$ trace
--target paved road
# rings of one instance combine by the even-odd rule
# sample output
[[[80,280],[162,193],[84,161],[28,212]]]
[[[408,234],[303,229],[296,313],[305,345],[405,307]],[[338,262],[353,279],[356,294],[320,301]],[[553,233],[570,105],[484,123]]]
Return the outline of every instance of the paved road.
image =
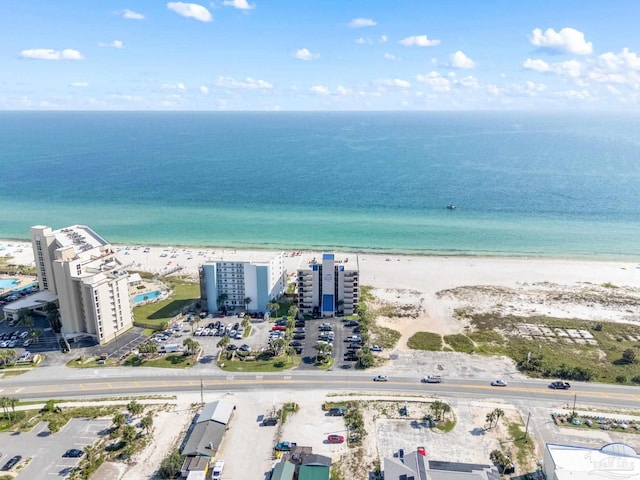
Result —
[[[598,406],[621,407],[636,407],[640,402],[640,388],[599,384],[575,383],[570,390],[562,391],[548,389],[548,381],[530,380],[509,383],[509,387],[491,387],[488,380],[451,379],[442,384],[422,384],[416,377],[391,377],[389,382],[372,382],[373,375],[350,371],[308,372],[295,372],[272,374],[209,374],[195,375],[182,371],[177,375],[149,376],[135,370],[128,370],[126,377],[107,374],[109,370],[88,371],[56,382],[46,378],[13,377],[0,382],[0,396],[17,396],[23,400],[30,399],[80,397],[96,395],[121,395],[199,391],[202,385],[205,391],[251,391],[272,389],[315,390],[319,389],[356,392],[360,391],[393,392],[429,394],[445,397],[471,397],[490,396],[513,400],[548,400],[554,403],[563,402],[572,403],[575,395],[581,405],[589,404]]]

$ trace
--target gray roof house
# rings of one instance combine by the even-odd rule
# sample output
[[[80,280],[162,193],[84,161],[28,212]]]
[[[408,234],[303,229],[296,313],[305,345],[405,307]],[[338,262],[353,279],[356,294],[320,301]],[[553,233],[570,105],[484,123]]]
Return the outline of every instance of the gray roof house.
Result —
[[[181,455],[194,456],[203,456],[214,457],[219,449],[222,442],[235,408],[233,404],[221,400],[206,404],[197,416],[188,433],[181,450]]]
[[[417,452],[412,452],[405,455],[404,462],[396,458],[384,458],[384,480],[499,480],[500,476],[496,467],[487,465],[428,460],[422,455]]]

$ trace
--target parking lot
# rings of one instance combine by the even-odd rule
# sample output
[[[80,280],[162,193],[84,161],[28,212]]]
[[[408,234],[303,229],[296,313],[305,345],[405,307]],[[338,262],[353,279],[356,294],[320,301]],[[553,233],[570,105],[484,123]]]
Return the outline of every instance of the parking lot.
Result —
[[[46,478],[65,478],[79,462],[81,458],[67,458],[62,455],[69,449],[83,449],[94,442],[101,433],[105,432],[111,423],[110,419],[103,420],[99,419],[71,419],[67,425],[60,431],[54,434],[49,433],[46,422],[42,422],[37,425],[29,432],[0,433],[0,444],[2,448],[0,464],[4,465],[9,459],[17,455],[23,457],[20,461],[10,472],[21,472],[16,476],[21,480],[36,480]]]
[[[355,365],[357,349],[361,348],[359,342],[347,342],[347,338],[358,335],[357,325],[350,325],[341,318],[328,318],[302,321],[296,322],[291,343],[302,360],[298,369],[313,369],[318,368],[314,365],[317,352],[315,346],[318,340],[324,340],[332,344],[333,348],[334,368],[351,368]],[[220,348],[216,346],[221,338],[221,327],[226,332],[234,331],[236,326],[241,327],[242,318],[237,316],[230,316],[222,318],[206,318],[198,322],[198,327],[194,326],[194,339],[202,346],[204,362],[216,356]],[[273,329],[284,328],[284,320],[267,321],[251,319],[251,330],[249,336],[241,338],[231,338],[229,349],[240,349],[244,346],[254,352],[259,352],[269,347],[269,341],[278,338],[278,332]],[[168,337],[163,343],[174,343],[174,337]],[[283,330],[280,336],[284,337]]]

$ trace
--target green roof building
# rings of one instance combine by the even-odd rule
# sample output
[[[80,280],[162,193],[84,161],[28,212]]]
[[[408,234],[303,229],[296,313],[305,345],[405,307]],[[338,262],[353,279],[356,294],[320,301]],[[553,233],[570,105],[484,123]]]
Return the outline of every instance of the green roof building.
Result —
[[[295,466],[289,462],[284,461],[276,464],[272,471],[271,480],[292,480],[294,476]]]
[[[298,480],[329,480],[330,474],[330,467],[326,466],[321,466],[301,465],[299,469]]]

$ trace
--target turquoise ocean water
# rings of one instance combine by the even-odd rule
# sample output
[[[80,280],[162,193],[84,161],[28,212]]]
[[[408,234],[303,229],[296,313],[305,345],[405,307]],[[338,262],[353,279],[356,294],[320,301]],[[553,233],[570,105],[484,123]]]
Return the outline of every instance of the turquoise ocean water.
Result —
[[[27,238],[30,225],[47,224],[57,228],[75,223],[88,224],[112,242],[300,249],[326,249],[431,254],[526,255],[636,259],[640,254],[640,117],[593,114],[472,113],[350,113],[0,112],[0,238]],[[456,210],[446,210],[448,204],[458,205]]]

